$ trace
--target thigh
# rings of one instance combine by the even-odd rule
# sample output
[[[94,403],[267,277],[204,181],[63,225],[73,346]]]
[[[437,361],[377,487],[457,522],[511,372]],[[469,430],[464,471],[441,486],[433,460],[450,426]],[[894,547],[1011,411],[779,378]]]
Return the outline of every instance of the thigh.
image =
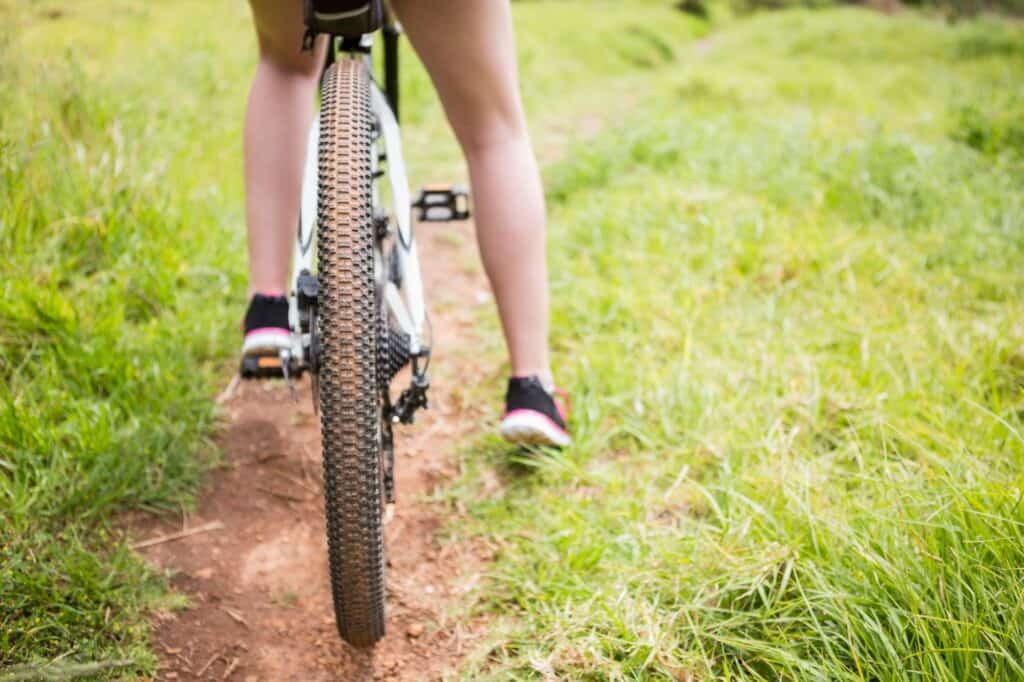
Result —
[[[319,45],[317,51],[302,51],[302,41],[305,30],[301,0],[249,0],[257,33],[261,58],[268,59],[276,66],[283,69],[307,73],[315,72],[320,64],[319,56],[322,52],[323,45]]]
[[[441,98],[450,121],[464,147],[485,146],[511,132],[519,134],[525,127],[519,94],[515,47],[509,0],[391,0],[392,4],[418,54],[425,65]]]

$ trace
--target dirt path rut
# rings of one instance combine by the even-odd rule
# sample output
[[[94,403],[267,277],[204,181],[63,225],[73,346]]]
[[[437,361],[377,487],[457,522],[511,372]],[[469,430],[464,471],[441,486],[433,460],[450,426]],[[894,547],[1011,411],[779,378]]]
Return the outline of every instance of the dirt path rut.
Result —
[[[155,634],[159,680],[435,680],[466,653],[479,632],[450,610],[477,584],[487,549],[439,541],[438,531],[454,512],[431,495],[456,473],[455,450],[483,415],[461,397],[460,386],[481,381],[486,370],[475,361],[474,306],[490,303],[486,283],[475,264],[475,244],[470,224],[458,224],[421,230],[419,235],[439,354],[432,368],[431,408],[414,425],[396,432],[397,503],[395,516],[386,529],[389,561],[388,634],[372,653],[360,652],[340,642],[335,629],[327,573],[318,418],[313,414],[307,382],[300,385],[297,405],[282,385],[243,383],[224,403],[227,417],[218,440],[225,453],[227,466],[210,477],[196,513],[176,522],[153,522],[133,532],[138,538],[156,536],[218,523],[224,526],[141,550],[148,561],[175,572],[172,585],[190,598],[190,609],[160,615]]]

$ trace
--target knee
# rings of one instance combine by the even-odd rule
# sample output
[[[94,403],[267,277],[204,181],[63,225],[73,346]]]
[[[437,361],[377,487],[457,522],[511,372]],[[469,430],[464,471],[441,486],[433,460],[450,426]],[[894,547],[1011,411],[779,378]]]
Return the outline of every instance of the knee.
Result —
[[[267,36],[259,35],[259,57],[261,65],[272,70],[278,75],[291,78],[315,80],[319,74],[322,64],[325,46],[321,43],[312,51],[301,50],[301,40],[291,41],[274,40]]]
[[[506,148],[511,145],[522,144],[529,145],[527,129],[522,116],[511,111],[506,114],[497,113],[486,117],[481,117],[474,121],[454,125],[456,136],[464,153],[469,158],[497,148]]]

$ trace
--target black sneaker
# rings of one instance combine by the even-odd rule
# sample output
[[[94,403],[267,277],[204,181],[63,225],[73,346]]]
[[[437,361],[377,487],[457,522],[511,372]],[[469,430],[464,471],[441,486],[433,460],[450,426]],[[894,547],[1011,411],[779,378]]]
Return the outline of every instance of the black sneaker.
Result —
[[[547,391],[536,376],[510,378],[506,395],[506,411],[500,426],[500,433],[505,440],[514,443],[566,447],[572,442],[566,429],[567,409],[556,401],[556,397],[566,398],[566,394],[556,389],[552,392]]]
[[[277,358],[281,350],[291,348],[291,333],[289,325],[289,301],[283,296],[269,296],[256,293],[251,300],[244,321],[244,340],[242,350],[243,361],[247,358],[272,357]]]

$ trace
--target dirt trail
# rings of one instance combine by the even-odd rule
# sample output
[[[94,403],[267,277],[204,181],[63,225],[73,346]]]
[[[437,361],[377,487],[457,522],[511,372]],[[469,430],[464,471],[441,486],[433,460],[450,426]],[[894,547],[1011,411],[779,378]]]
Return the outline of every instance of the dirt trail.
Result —
[[[479,341],[473,330],[474,306],[490,304],[487,285],[475,264],[475,244],[470,224],[425,227],[418,232],[440,358],[432,366],[431,410],[421,414],[416,425],[396,431],[397,504],[395,516],[386,529],[389,558],[388,635],[371,654],[357,651],[339,641],[334,625],[328,581],[322,500],[318,418],[312,412],[307,381],[300,386],[297,405],[282,385],[243,383],[224,405],[228,416],[218,441],[226,454],[227,467],[211,476],[196,513],[177,522],[151,522],[132,531],[137,538],[152,537],[220,521],[223,529],[203,532],[141,550],[147,561],[176,572],[172,585],[191,599],[189,610],[161,615],[156,626],[155,649],[160,657],[159,680],[434,680],[466,653],[479,635],[473,625],[453,618],[449,608],[462,603],[477,581],[488,550],[451,543],[441,547],[435,534],[454,511],[428,499],[433,490],[456,473],[455,450],[483,415],[461,397],[460,386],[491,379],[473,353]]]

